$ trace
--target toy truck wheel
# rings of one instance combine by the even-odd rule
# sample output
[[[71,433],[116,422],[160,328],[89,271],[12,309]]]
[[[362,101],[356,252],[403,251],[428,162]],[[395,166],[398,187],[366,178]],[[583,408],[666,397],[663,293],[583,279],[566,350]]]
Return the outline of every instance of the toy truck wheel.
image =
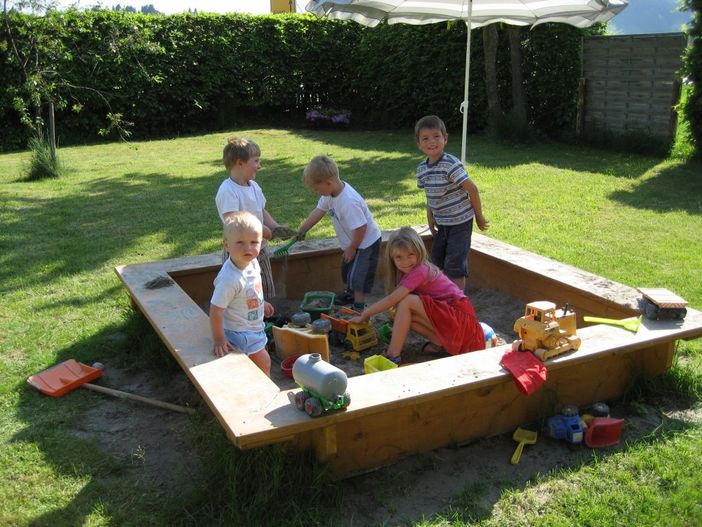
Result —
[[[658,318],[660,310],[658,306],[649,300],[645,300],[644,314],[647,319],[654,320]]]
[[[323,409],[320,401],[313,397],[309,397],[304,403],[304,409],[307,414],[312,417],[316,417],[322,414]]]
[[[329,334],[330,343],[335,346],[340,346],[344,338],[343,335],[336,331],[332,330]]]
[[[303,411],[301,410],[305,410],[305,403],[311,395],[308,392],[304,391],[300,391],[295,394],[295,404],[297,409]]]
[[[565,405],[561,410],[561,415],[568,417],[577,416],[579,413],[577,406],[573,405]]]
[[[346,351],[354,351],[354,347],[352,342],[348,339],[347,339],[343,341],[343,346]]]
[[[344,400],[344,408],[346,408],[350,405],[351,399],[350,393],[349,392],[345,392],[343,396]]]

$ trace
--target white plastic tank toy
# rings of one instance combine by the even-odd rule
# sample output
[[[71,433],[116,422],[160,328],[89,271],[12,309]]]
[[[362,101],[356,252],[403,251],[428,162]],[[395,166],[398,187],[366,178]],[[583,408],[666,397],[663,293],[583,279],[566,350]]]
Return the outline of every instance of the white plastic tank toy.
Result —
[[[303,355],[296,360],[293,367],[293,379],[303,390],[295,394],[295,405],[299,410],[303,410],[309,415],[315,417],[320,415],[324,412],[334,409],[345,409],[350,403],[350,394],[346,391],[348,384],[348,379],[345,372],[322,359],[320,354],[315,353]]]

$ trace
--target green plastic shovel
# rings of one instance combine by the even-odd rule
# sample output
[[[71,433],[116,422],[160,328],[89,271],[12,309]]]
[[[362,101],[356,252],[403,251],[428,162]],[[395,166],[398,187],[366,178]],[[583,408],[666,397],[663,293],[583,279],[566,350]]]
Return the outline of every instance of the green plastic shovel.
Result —
[[[612,319],[588,316],[584,316],[583,319],[586,322],[590,322],[601,323],[618,326],[622,327],[634,333],[637,332],[641,324],[641,317],[632,317],[619,320],[620,319]]]

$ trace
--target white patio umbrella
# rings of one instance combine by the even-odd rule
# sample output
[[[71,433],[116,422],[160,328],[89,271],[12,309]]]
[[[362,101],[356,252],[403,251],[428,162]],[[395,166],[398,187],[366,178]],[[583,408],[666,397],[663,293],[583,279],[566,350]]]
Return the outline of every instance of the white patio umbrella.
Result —
[[[383,21],[390,23],[426,24],[454,20],[464,20],[467,27],[467,39],[465,65],[464,99],[460,106],[463,118],[461,161],[465,162],[467,129],[471,29],[498,22],[524,26],[533,26],[548,22],[559,22],[582,28],[611,19],[628,5],[628,0],[312,0],[306,5],[306,10],[320,17],[349,20],[372,27]]]

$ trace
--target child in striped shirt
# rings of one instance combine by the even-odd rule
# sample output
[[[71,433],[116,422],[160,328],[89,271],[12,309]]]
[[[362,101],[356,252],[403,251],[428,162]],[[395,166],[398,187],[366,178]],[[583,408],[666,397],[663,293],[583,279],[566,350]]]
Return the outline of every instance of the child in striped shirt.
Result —
[[[440,268],[462,291],[465,287],[466,279],[468,275],[468,258],[474,219],[481,231],[488,229],[489,222],[483,215],[479,191],[476,185],[469,177],[461,161],[454,156],[444,151],[448,136],[445,125],[439,117],[431,115],[422,118],[415,124],[415,135],[418,147],[428,157],[416,168],[417,186],[424,189],[427,199],[427,222],[434,238],[431,255],[432,262]]]

